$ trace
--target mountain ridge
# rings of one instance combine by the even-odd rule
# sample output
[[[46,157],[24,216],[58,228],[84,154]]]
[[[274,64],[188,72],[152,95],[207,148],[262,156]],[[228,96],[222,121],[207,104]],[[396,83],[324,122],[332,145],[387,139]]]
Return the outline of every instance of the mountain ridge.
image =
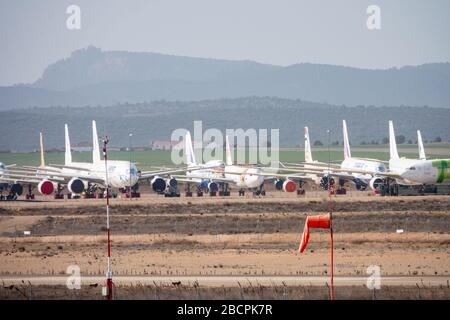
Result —
[[[413,106],[421,106],[450,107],[450,62],[444,62],[385,69],[366,69],[325,64],[301,63],[285,66],[270,65],[248,60],[229,60],[179,56],[156,53],[117,51],[105,51],[91,46],[83,49],[76,50],[68,57],[51,64],[44,71],[42,77],[33,83],[0,88],[0,111],[37,106],[44,107],[59,105],[65,106],[112,105],[119,103],[139,103],[157,100],[182,101],[244,97],[249,96],[270,96],[291,99],[301,99],[314,102],[353,106],[361,105],[390,106],[408,105]]]

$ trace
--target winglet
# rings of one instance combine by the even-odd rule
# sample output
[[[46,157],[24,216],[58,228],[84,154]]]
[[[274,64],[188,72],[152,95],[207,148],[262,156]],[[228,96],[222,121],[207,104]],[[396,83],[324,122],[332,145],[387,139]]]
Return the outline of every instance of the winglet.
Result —
[[[393,124],[393,121],[390,120],[389,123],[389,135],[390,153],[390,159],[399,159],[396,142]]]
[[[424,160],[426,160],[426,157],[424,148],[422,139],[420,130],[417,130],[418,141],[419,155],[419,159]]]
[[[196,165],[195,155],[193,149],[191,137],[191,135],[189,131],[187,131],[185,138],[185,146],[186,160],[186,164],[189,165]]]
[[[93,155],[92,153],[93,159],[93,163],[96,163],[101,161],[100,157],[100,153],[99,142],[97,131],[96,122],[95,120],[92,121],[93,137]]]
[[[44,149],[43,142],[43,136],[41,131],[40,133],[40,159],[41,163],[40,165],[41,167],[45,167]]]
[[[348,159],[351,158],[351,153],[349,141],[348,137],[348,133],[347,129],[346,120],[343,120],[343,130],[344,148],[344,159]]]
[[[311,149],[309,134],[308,127],[304,127],[304,139],[305,157],[305,162],[313,162],[312,154]]]
[[[69,135],[68,126],[69,125],[65,124],[65,163],[66,165],[70,165],[72,162],[71,147]]]
[[[226,163],[229,167],[230,166],[233,164],[231,152],[229,141],[228,135],[226,135]]]

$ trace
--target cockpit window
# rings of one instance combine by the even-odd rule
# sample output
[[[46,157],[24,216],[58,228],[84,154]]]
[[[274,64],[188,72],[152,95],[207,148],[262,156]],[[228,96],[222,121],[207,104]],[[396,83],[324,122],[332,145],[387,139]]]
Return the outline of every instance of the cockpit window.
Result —
[[[417,169],[413,166],[414,167],[410,167],[409,170],[415,170]]]

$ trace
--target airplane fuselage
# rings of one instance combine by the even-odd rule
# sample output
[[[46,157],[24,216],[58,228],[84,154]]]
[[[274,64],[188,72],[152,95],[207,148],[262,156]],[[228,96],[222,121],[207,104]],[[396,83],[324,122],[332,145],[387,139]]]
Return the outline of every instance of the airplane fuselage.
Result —
[[[352,169],[369,171],[375,174],[377,173],[386,172],[386,168],[384,163],[376,161],[366,160],[355,158],[346,158],[341,164],[341,169],[343,170],[347,169],[351,170]],[[368,184],[371,179],[372,179],[373,175],[371,174],[351,173],[355,178],[355,180],[363,182],[364,184]]]
[[[132,186],[136,184],[139,178],[135,164],[126,161],[108,160],[108,178],[109,186],[116,188],[124,188],[131,185]],[[84,175],[95,179],[106,180],[105,167],[104,159],[99,162],[92,163],[72,162],[70,166],[86,169],[86,171],[69,168],[63,168],[61,172],[73,175],[74,177],[79,176],[81,180]]]
[[[187,170],[186,175],[188,177],[199,183],[205,180],[209,180],[214,181],[216,178],[219,183],[221,179],[225,179],[229,180],[238,187],[251,189],[260,187],[264,182],[264,177],[256,175],[254,174],[262,172],[256,168],[250,168],[242,166],[232,165],[225,165],[223,161],[217,160],[211,160],[204,164],[205,169],[203,169],[192,171]],[[194,167],[198,167],[198,165],[191,165]]]
[[[450,159],[430,160],[424,160],[404,159],[394,159],[390,160],[390,168],[392,172],[395,172],[401,175],[402,179],[411,184],[443,184],[450,183]]]
[[[261,170],[257,168],[250,168],[242,166],[232,165],[227,165],[224,170],[225,178],[233,180],[235,185],[241,188],[250,188],[248,189],[259,188],[264,182],[264,177],[256,174],[261,173]]]

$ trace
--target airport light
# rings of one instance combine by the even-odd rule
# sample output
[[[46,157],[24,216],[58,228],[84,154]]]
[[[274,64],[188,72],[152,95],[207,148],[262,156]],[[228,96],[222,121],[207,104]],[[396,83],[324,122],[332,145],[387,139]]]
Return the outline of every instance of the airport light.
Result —
[[[103,151],[105,166],[105,172],[106,194],[106,203],[107,225],[107,272],[106,276],[107,276],[106,282],[107,286],[107,294],[108,300],[112,300],[112,272],[111,266],[110,247],[110,230],[109,207],[109,186],[108,177],[107,154],[107,144],[109,141],[107,135],[103,141],[104,144]]]

